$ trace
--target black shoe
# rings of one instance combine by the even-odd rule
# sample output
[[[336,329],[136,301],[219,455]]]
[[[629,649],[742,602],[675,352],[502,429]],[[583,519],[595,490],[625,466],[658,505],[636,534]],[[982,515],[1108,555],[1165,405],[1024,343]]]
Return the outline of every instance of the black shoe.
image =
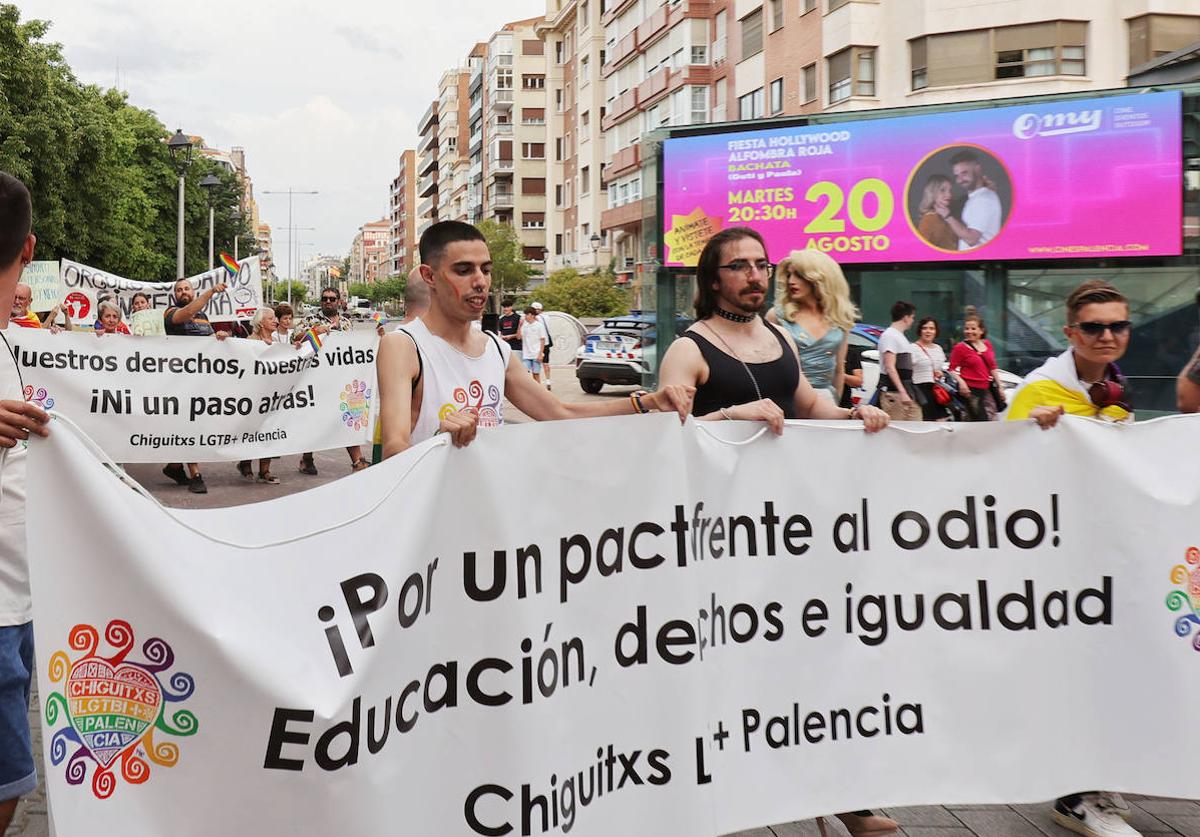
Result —
[[[176,463],[166,465],[161,472],[167,477],[175,481],[178,485],[187,486],[190,484],[190,480],[182,464]]]
[[[310,456],[305,456],[300,460],[299,471],[304,474],[314,476],[318,474],[318,470],[315,466],[314,459]]]
[[[188,485],[189,492],[196,494],[207,494],[207,488],[202,476],[199,474],[189,480]]]

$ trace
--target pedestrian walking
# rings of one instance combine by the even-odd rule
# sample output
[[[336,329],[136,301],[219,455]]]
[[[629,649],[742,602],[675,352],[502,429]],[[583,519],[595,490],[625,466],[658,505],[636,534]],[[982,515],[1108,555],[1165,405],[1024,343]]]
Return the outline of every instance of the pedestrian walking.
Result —
[[[1071,293],[1066,302],[1067,320],[1064,330],[1070,348],[1027,375],[1014,397],[1006,418],[1012,420],[1032,419],[1044,429],[1053,428],[1064,413],[1119,422],[1132,422],[1134,417],[1129,386],[1116,364],[1128,347],[1131,325],[1127,300],[1115,287],[1099,279],[1084,282]],[[1052,816],[1060,825],[1089,837],[1139,837],[1139,833],[1126,822],[1132,810],[1119,793],[1092,791],[1066,795],[1056,800]]]
[[[938,321],[932,317],[924,317],[917,323],[917,340],[912,343],[913,383],[918,392],[923,421],[948,421],[950,416],[946,406],[951,400],[950,387],[958,389],[965,398],[969,393],[968,387],[945,374],[946,356],[944,350],[936,341],[940,331]]]
[[[906,421],[921,421],[923,416],[920,405],[918,391],[913,382],[913,348],[905,333],[913,324],[916,307],[907,301],[897,301],[891,308],[891,324],[881,335],[878,347],[880,362],[879,388],[880,392],[879,404],[893,420]]]
[[[219,340],[227,332],[215,332],[203,309],[214,296],[227,290],[225,283],[218,283],[198,295],[188,279],[180,279],[174,284],[172,304],[164,311],[164,326],[167,336],[217,336]],[[186,463],[186,467],[181,463],[170,463],[162,469],[164,475],[183,486],[187,486],[190,493],[207,494],[207,488],[197,463]]]
[[[550,354],[553,343],[548,321],[543,313],[544,307],[541,302],[533,301],[531,306],[536,312],[538,322],[542,326],[545,336],[545,344],[543,349],[541,358],[545,379],[545,386],[548,391],[552,389],[550,358]]]
[[[829,255],[817,250],[807,249],[794,251],[777,265],[775,275],[778,292],[778,302],[766,316],[768,322],[782,326],[796,343],[802,372],[819,394],[826,395],[836,403],[840,401],[844,380],[844,368],[849,332],[859,315],[850,297],[850,288],[839,265]]]
[[[543,364],[543,359],[546,349],[547,337],[543,324],[539,319],[537,310],[531,306],[525,310],[518,337],[522,347],[522,363],[532,376],[534,381],[540,383]]]
[[[660,374],[661,384],[696,388],[692,414],[701,421],[736,420],[765,421],[774,433],[782,434],[785,419],[802,418],[829,419],[862,419],[868,432],[884,428],[889,420],[884,412],[871,406],[839,407],[829,398],[818,395],[803,373],[794,341],[782,327],[765,322],[760,314],[764,303],[771,269],[762,235],[747,227],[732,227],[715,234],[702,250],[697,267],[696,323],[671,345],[663,359]]]
[[[950,359],[951,368],[969,388],[968,400],[970,421],[993,421],[1005,407],[1002,384],[992,344],[986,337],[986,326],[978,314],[968,314],[964,321],[964,340],[952,347]]]
[[[514,299],[506,298],[502,303],[502,314],[498,320],[498,332],[500,336],[514,352],[520,352],[522,348],[522,342],[520,332],[523,317],[514,311]]]
[[[421,277],[431,293],[428,313],[382,338],[377,365],[384,459],[442,432],[448,434],[455,447],[471,443],[478,428],[503,425],[503,405],[505,400],[536,421],[663,411],[677,412],[682,420],[688,415],[694,390],[686,386],[664,386],[654,393],[639,391],[624,399],[578,404],[563,403],[532,380],[525,368],[500,337],[471,327],[481,317],[490,294],[492,260],[485,237],[474,226],[454,220],[434,223],[420,238]]]
[[[20,797],[36,789],[37,781],[28,716],[34,661],[32,614],[28,574],[25,510],[26,441],[31,434],[47,436],[48,413],[24,400],[24,384],[17,361],[3,332],[8,326],[19,279],[25,266],[32,261],[36,239],[32,232],[32,209],[29,191],[17,178],[0,171],[0,341],[4,342],[0,354],[0,834],[4,833],[11,822]]]

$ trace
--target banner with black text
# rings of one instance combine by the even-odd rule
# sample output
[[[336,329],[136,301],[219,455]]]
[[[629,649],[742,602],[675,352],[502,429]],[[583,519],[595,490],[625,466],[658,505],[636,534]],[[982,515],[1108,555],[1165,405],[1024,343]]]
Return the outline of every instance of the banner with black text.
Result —
[[[869,437],[851,423],[791,423],[779,439],[745,423],[686,423],[664,415],[518,425],[483,432],[464,450],[436,438],[346,480],[261,504],[208,511],[167,511],[118,482],[63,420],[30,444],[28,514],[30,550],[47,780],[59,837],[243,834],[600,835],[703,837],[839,811],[914,804],[1032,802],[1090,788],[1198,798],[1200,779],[1177,760],[1200,743],[1191,712],[1200,677],[1200,477],[1178,457],[1197,448],[1200,417],[1177,417],[1124,428],[1070,417],[1045,433],[1029,423],[893,428]]]

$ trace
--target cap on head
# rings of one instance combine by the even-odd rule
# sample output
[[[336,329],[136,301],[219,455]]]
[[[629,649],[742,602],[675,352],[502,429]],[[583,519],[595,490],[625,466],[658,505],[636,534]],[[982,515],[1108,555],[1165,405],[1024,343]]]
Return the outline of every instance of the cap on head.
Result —
[[[539,302],[533,302],[530,307],[539,311],[543,310],[543,304]]]

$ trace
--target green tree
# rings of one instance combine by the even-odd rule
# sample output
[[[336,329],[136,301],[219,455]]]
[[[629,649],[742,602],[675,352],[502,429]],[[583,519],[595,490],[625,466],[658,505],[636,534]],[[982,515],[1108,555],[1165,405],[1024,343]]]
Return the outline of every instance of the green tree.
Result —
[[[371,295],[372,285],[362,282],[349,284],[347,290],[348,296],[352,297],[365,298],[369,299]]]
[[[282,280],[269,284],[269,295],[276,303],[288,301],[288,286],[291,285],[291,303],[294,307],[306,303],[308,289],[304,282]]]
[[[611,278],[604,273],[581,275],[573,268],[565,268],[550,275],[546,283],[536,288],[532,295],[549,310],[560,310],[577,317],[603,317],[629,312],[630,296],[628,292],[614,285]]]
[[[524,257],[524,247],[515,230],[510,224],[502,223],[489,219],[484,219],[476,225],[487,241],[493,264],[492,271],[492,283],[493,295],[499,300],[514,293],[524,290],[533,274]]]

